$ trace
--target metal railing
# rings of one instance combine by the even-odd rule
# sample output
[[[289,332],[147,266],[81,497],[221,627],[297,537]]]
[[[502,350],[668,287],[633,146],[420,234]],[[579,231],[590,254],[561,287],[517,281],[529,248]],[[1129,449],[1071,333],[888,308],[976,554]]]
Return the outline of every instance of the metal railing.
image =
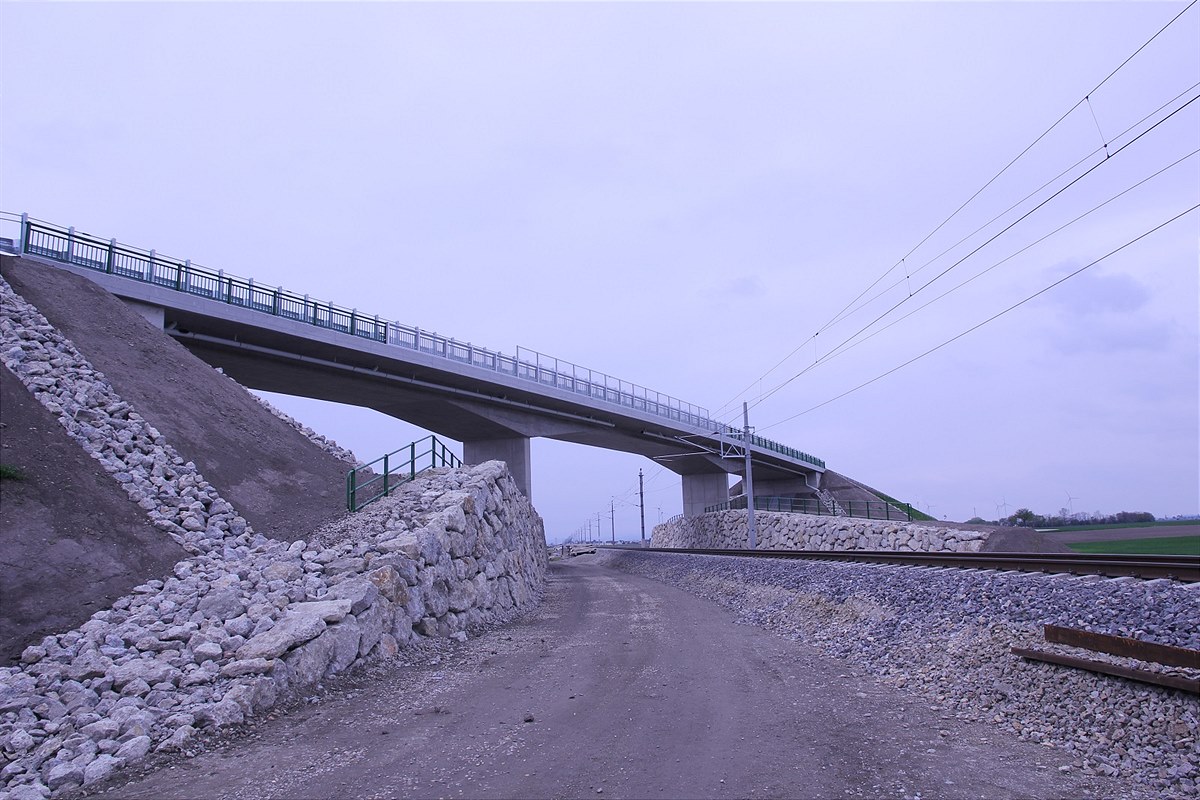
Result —
[[[428,469],[445,466],[460,467],[463,461],[435,436],[431,435],[383,456],[368,464],[364,464],[348,471],[346,477],[346,502],[349,511],[356,512],[370,503],[387,496],[394,490]],[[376,472],[376,466],[381,467],[381,472]]]
[[[877,520],[912,521],[915,511],[910,504],[894,504],[881,501],[845,501],[838,504],[844,512],[840,514],[830,511],[818,498],[804,498],[757,496],[753,499],[755,511],[771,511],[831,516],[845,516]],[[720,511],[746,509],[746,499],[744,495],[705,508],[705,513]]]
[[[711,419],[708,410],[647,388],[519,346],[515,357],[344,307],[210,269],[182,260],[101,238],[29,217],[0,212],[0,220],[20,224],[20,235],[15,248],[21,252],[151,284],[233,306],[244,308],[454,361],[671,420],[719,436],[743,439],[742,431]],[[824,469],[826,462],[797,449],[751,434],[750,443],[762,449]]]

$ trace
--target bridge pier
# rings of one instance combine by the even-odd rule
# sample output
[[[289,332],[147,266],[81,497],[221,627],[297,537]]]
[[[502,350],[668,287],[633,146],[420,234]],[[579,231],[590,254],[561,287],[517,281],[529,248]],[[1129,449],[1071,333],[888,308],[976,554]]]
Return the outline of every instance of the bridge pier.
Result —
[[[492,460],[505,461],[517,485],[527,498],[531,498],[531,473],[530,438],[522,436],[515,437],[467,441],[463,440],[463,462],[469,465],[476,465]]]
[[[729,501],[729,483],[728,474],[723,473],[695,473],[682,475],[682,486],[684,517],[694,517],[703,514],[706,507]]]

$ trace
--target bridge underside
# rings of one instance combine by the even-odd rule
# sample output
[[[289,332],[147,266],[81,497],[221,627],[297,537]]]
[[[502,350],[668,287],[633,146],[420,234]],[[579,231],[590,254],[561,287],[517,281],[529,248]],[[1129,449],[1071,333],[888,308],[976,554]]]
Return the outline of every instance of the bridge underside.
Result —
[[[744,472],[743,458],[726,458],[655,431],[630,431],[605,420],[531,404],[527,398],[483,396],[459,387],[434,385],[415,376],[391,373],[339,359],[335,361],[303,356],[245,343],[172,331],[177,340],[201,358],[249,388],[371,408],[462,443],[467,464],[497,459],[506,461],[518,484],[529,497],[532,489],[529,439],[540,437],[644,455],[683,477],[684,509],[689,517],[703,512],[704,508],[728,499],[728,475]],[[805,482],[802,474],[755,465],[755,481],[783,480]]]

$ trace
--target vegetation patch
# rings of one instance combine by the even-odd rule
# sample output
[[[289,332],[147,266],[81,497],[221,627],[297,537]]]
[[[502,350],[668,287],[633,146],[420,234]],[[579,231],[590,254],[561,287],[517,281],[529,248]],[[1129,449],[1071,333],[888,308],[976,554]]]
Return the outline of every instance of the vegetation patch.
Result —
[[[936,521],[935,517],[920,511],[911,505],[897,500],[887,495],[876,492],[878,497],[888,503],[908,513],[913,521]]]
[[[1070,549],[1083,553],[1185,555],[1200,555],[1200,535],[1164,537],[1092,542],[1071,543],[1067,545]]]
[[[0,464],[0,480],[25,480],[26,477],[23,471],[16,467],[6,464]]]

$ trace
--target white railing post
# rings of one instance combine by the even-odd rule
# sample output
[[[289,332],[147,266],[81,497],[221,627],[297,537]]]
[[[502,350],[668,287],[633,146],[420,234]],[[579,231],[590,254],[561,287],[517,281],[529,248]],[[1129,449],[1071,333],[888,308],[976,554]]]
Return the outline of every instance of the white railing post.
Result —
[[[68,230],[66,256],[66,260],[69,264],[72,260],[75,229],[72,225]]]
[[[29,226],[29,216],[27,212],[23,212],[21,215],[20,229],[18,241],[18,251],[23,254],[25,252],[28,240],[27,234]]]
[[[150,252],[145,276],[146,282],[153,282],[154,276],[154,266],[156,255],[156,250],[152,249]]]

